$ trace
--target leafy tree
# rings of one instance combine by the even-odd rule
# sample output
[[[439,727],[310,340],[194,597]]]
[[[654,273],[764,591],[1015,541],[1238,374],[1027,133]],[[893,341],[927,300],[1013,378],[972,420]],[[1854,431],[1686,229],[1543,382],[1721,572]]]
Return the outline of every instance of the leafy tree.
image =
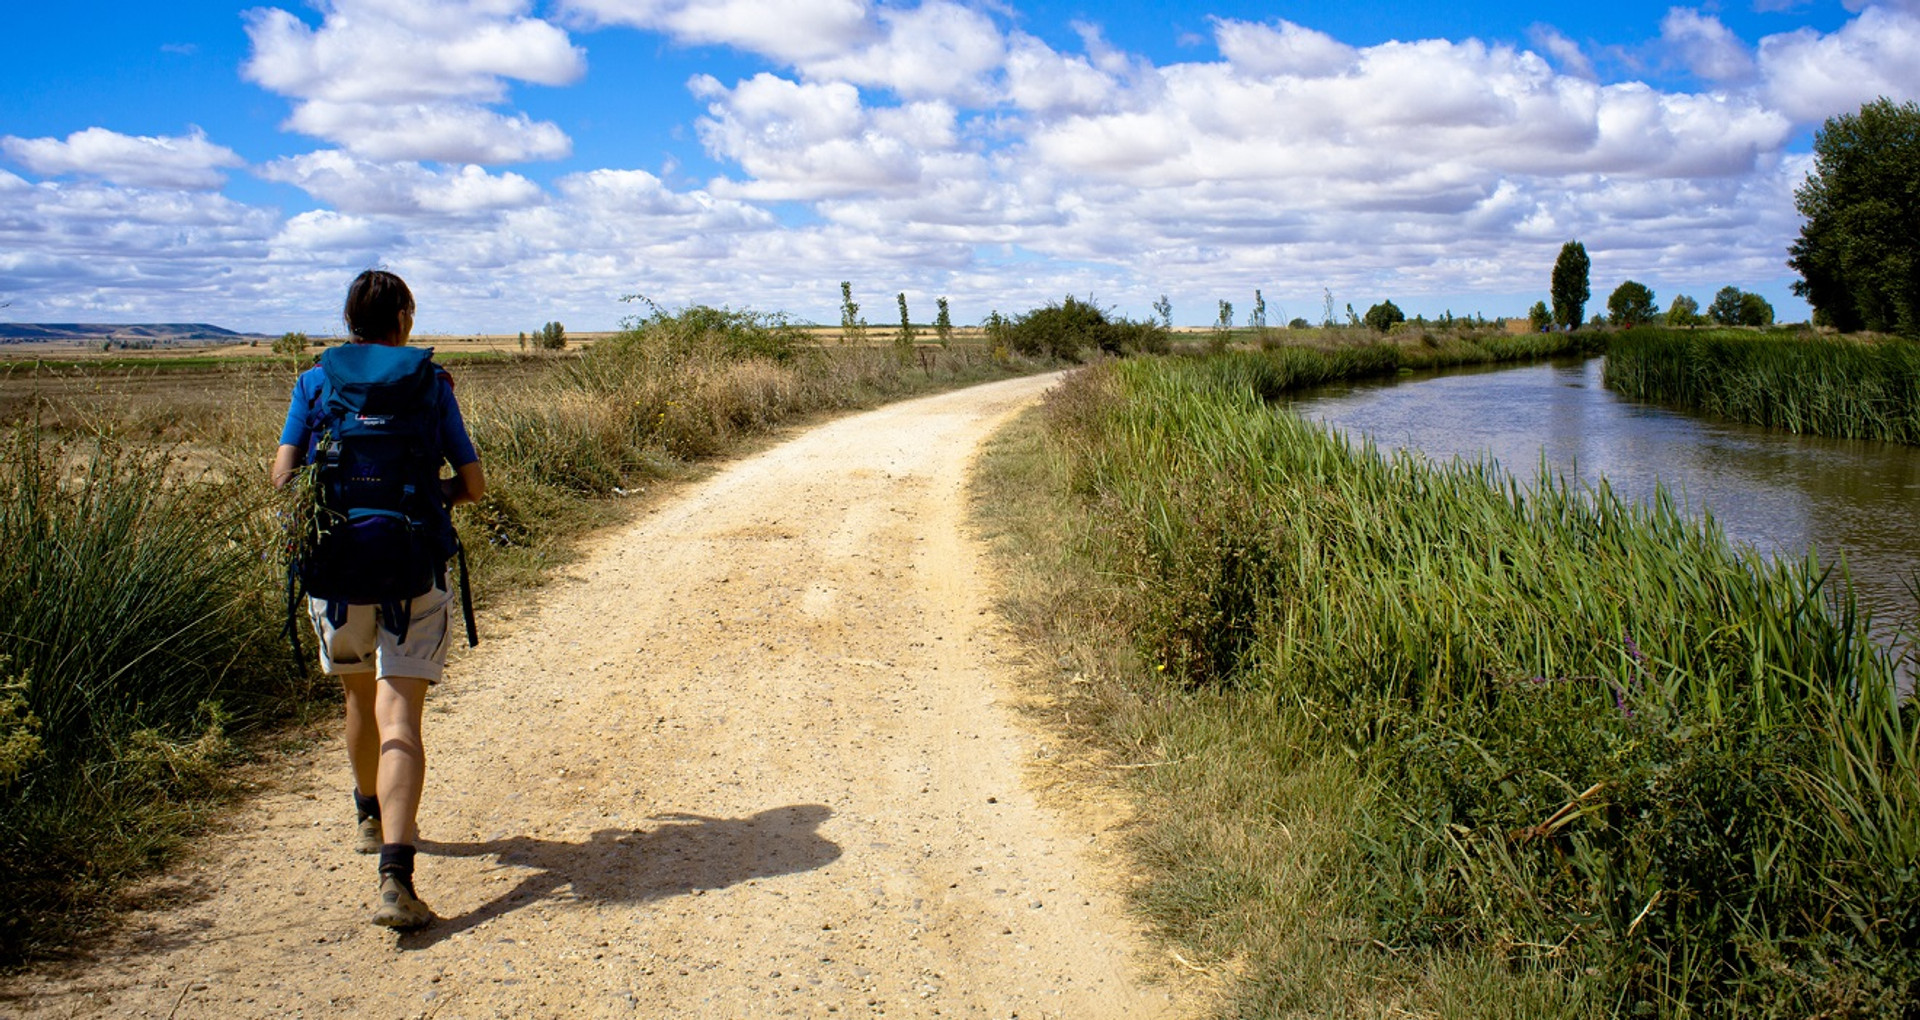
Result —
[[[1738,319],[1739,325],[1761,327],[1773,325],[1774,320],[1774,310],[1770,303],[1757,294],[1744,291],[1740,296]]]
[[[942,347],[948,346],[951,341],[953,328],[950,315],[949,303],[947,298],[943,296],[937,299],[937,314],[934,326],[935,335]]]
[[[1265,329],[1267,324],[1266,315],[1266,304],[1260,289],[1255,289],[1255,301],[1252,312],[1250,313],[1248,325],[1255,330]]]
[[[302,354],[309,344],[309,337],[303,332],[287,332],[271,343],[271,350],[276,354],[297,355]]]
[[[1814,308],[1814,322],[1848,332],[1864,329],[1920,337],[1920,103],[1897,104],[1884,97],[1863,105],[1858,112],[1829,118],[1814,139],[1815,167],[1795,194],[1795,204],[1805,221],[1787,264],[1802,276],[1791,288]]]
[[[860,305],[852,299],[850,281],[842,281],[840,285],[842,296],[841,310],[842,316],[842,341],[849,344],[866,342],[866,322],[859,317]]]
[[[534,343],[539,349],[556,350],[563,349],[566,345],[566,337],[563,325],[557,321],[547,323],[533,334]]]
[[[1163,293],[1153,305],[1153,311],[1160,321],[1162,328],[1171,330],[1171,306],[1167,295]]]
[[[996,309],[991,311],[982,324],[990,349],[996,358],[1004,358],[1005,354],[1016,349],[1017,340],[1013,321]]]
[[[1406,315],[1390,300],[1386,300],[1369,308],[1364,317],[1365,324],[1378,332],[1385,333],[1390,331],[1395,324],[1406,321]]]
[[[528,335],[524,330],[518,333],[518,346],[521,351],[526,351],[528,344]]]
[[[1302,317],[1297,317],[1289,321],[1288,328],[1293,329],[1304,329],[1310,327],[1310,323]]]
[[[1609,320],[1616,326],[1633,326],[1650,322],[1658,315],[1653,292],[1644,285],[1632,280],[1628,280],[1619,285],[1608,298]]]
[[[1563,245],[1552,272],[1550,289],[1554,323],[1574,329],[1581,324],[1585,306],[1591,295],[1589,280],[1590,260],[1582,242],[1570,241]]]
[[[1713,302],[1709,307],[1708,315],[1717,325],[1738,325],[1740,320],[1742,293],[1738,287],[1728,286],[1718,291]]]
[[[1233,307],[1230,301],[1220,300],[1218,304],[1218,317],[1214,328],[1219,332],[1224,333],[1233,328]]]
[[[1529,310],[1529,323],[1532,332],[1541,332],[1547,329],[1553,322],[1552,315],[1544,301],[1537,301]]]
[[[1677,295],[1666,312],[1666,323],[1671,326],[1694,326],[1701,321],[1698,302],[1692,297],[1685,295]]]
[[[898,292],[897,301],[900,314],[900,327],[894,341],[895,347],[905,355],[910,355],[917,335],[909,317],[907,300],[904,292]]]

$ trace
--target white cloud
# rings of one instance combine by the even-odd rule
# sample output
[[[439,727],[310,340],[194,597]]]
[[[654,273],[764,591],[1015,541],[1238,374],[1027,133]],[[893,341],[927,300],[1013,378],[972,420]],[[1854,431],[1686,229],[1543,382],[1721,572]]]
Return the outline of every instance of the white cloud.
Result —
[[[443,162],[492,164],[563,158],[571,152],[571,140],[551,122],[535,122],[523,114],[508,116],[478,106],[446,104],[346,103],[315,101],[300,105],[286,124],[289,128],[318,138],[339,140],[352,154],[374,160],[431,160]]]
[[[880,8],[881,35],[872,41],[837,54],[797,62],[803,74],[812,80],[841,81],[887,89],[903,97],[985,102],[996,92],[989,79],[1004,65],[1006,45],[998,27],[984,13],[942,0],[929,0],[914,8]]]
[[[294,184],[342,212],[356,215],[414,215],[464,217],[538,204],[546,198],[536,183],[514,173],[491,174],[479,166],[470,164],[454,170],[433,170],[416,163],[377,163],[361,160],[341,151],[326,150],[278,160],[261,167],[260,173],[269,179]]]
[[[594,25],[620,25],[665,32],[684,44],[723,44],[763,55],[782,62],[793,63],[840,56],[868,41],[876,32],[865,0],[563,0],[561,9]]]
[[[1216,18],[1215,23],[1215,41],[1221,53],[1235,67],[1255,76],[1281,75],[1300,78],[1328,77],[1348,70],[1354,63],[1357,51],[1325,34],[1285,21],[1273,26]]]
[[[1673,8],[1646,49],[1681,57],[1708,86],[1691,91],[1599,76],[1578,44],[1542,25],[1528,47],[1436,39],[1358,46],[1286,21],[1213,20],[1213,52],[1159,66],[1107,44],[1096,25],[1075,25],[1079,50],[1054,48],[990,5],[844,0],[571,0],[568,24],[639,25],[684,44],[733,46],[765,57],[737,80],[694,75],[698,141],[722,167],[707,185],[686,185],[672,153],[657,173],[622,166],[571,172],[546,185],[484,166],[567,153],[566,134],[505,105],[514,83],[563,84],[578,76],[582,58],[557,28],[529,17],[526,0],[342,2],[325,5],[317,28],[276,12],[259,13],[250,75],[295,100],[289,126],[337,144],[263,166],[260,175],[302,187],[325,207],[286,218],[201,192],[154,194],[162,160],[130,158],[118,177],[81,166],[76,135],[35,165],[6,141],[11,159],[62,180],[36,183],[0,171],[0,293],[123,308],[174,288],[272,329],[330,327],[351,271],[380,261],[407,275],[423,298],[423,329],[510,329],[557,318],[580,330],[612,323],[619,293],[775,307],[832,319],[838,280],[853,279],[863,301],[886,304],[903,289],[917,309],[946,293],[961,322],[1076,292],[1138,311],[1169,292],[1183,322],[1262,287],[1271,308],[1318,318],[1321,286],[1361,307],[1386,295],[1410,309],[1517,313],[1539,295],[1561,241],[1580,237],[1594,255],[1596,280],[1639,279],[1661,292],[1706,296],[1723,284],[1784,294],[1784,252],[1799,224],[1790,199],[1806,162],[1785,150],[1807,126],[1879,94],[1914,98],[1920,19],[1905,6],[1873,5],[1835,33],[1794,32],[1746,46],[1703,8]],[[346,46],[377,25],[416,46],[447,44],[417,67],[394,61],[379,38],[361,55]],[[216,187],[229,152],[186,162],[171,186]]]
[[[925,159],[955,145],[955,110],[943,103],[924,102],[871,110],[863,105],[858,89],[848,83],[805,84],[763,73],[728,89],[708,76],[693,82],[694,93],[709,102],[709,116],[700,123],[701,138],[711,153],[739,163],[752,179],[740,185],[715,185],[720,192],[760,200],[802,200],[913,186],[921,180]]]
[[[272,242],[274,248],[287,253],[374,252],[395,244],[404,234],[396,225],[361,216],[343,214],[326,210],[313,210],[293,216],[284,224]]]
[[[187,136],[130,136],[95,126],[70,134],[65,141],[52,138],[27,139],[10,136],[0,139],[0,145],[10,157],[36,174],[47,176],[80,175],[132,186],[210,191],[222,187],[226,178],[221,169],[243,165],[244,161],[231,149],[212,143],[200,128],[192,128]]]
[[[158,318],[242,321],[267,283],[256,269],[268,256],[267,239],[275,229],[276,214],[208,192],[125,187],[89,182],[30,182],[0,171],[0,292],[15,303],[9,315],[41,321]]]
[[[1824,36],[1808,28],[1762,39],[1759,49],[1759,65],[1767,99],[1784,113],[1802,123],[1816,123],[1835,114],[1854,111],[1862,104],[1882,96],[1904,101],[1920,98],[1920,12],[1872,5],[1838,31]]]
[[[242,69],[243,77],[297,101],[287,126],[371,158],[493,163],[558,158],[571,151],[567,138],[556,125],[487,109],[506,98],[508,79],[553,86],[575,82],[585,71],[584,55],[557,26],[527,16],[525,0],[322,0],[322,24],[315,29],[286,11],[266,7],[247,12],[247,29],[254,51]]]
[[[1661,22],[1662,40],[1672,53],[1695,74],[1710,81],[1725,82],[1746,80],[1754,73],[1754,61],[1748,47],[1717,19],[1690,8],[1671,8]]]
[[[1005,65],[1006,96],[1013,105],[1024,110],[1046,113],[1091,113],[1111,106],[1118,98],[1120,83],[1111,75],[1094,67],[1085,57],[1061,55],[1036,38],[1017,33],[1010,42]]]
[[[1569,74],[1586,79],[1593,79],[1597,77],[1590,59],[1586,56],[1577,43],[1552,26],[1537,24],[1529,28],[1529,37],[1533,44],[1552,56]]]

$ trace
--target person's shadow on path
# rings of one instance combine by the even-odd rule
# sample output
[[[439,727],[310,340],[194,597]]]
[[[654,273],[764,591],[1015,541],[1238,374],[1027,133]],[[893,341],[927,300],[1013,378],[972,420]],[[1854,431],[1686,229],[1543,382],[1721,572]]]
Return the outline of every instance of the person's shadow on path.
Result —
[[[796,805],[762,811],[744,818],[716,818],[678,813],[652,817],[662,824],[650,829],[605,829],[594,832],[586,843],[570,843],[519,836],[474,843],[418,841],[421,854],[459,857],[494,856],[502,866],[534,869],[514,887],[463,915],[439,919],[427,928],[400,936],[402,949],[422,949],[516,909],[539,902],[566,885],[577,899],[619,903],[639,903],[698,890],[723,888],[745,880],[814,870],[839,858],[842,849],[815,830],[834,813],[824,805]]]

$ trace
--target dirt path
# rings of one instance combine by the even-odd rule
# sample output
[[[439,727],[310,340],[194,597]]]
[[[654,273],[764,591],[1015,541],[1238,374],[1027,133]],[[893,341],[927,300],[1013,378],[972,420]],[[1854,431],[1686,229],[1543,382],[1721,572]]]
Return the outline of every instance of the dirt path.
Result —
[[[1140,980],[1154,963],[1119,911],[1110,834],[1085,811],[1066,816],[1040,805],[1024,774],[1045,743],[1015,718],[1010,645],[994,630],[977,551],[964,536],[964,477],[978,442],[1051,382],[1027,378],[919,400],[840,420],[730,467],[605,540],[518,621],[487,620],[494,637],[455,665],[428,703],[429,784],[423,808],[419,889],[443,920],[403,937],[371,926],[374,862],[352,853],[347,771],[332,745],[295,766],[177,879],[196,891],[183,906],[140,916],[74,973],[33,975],[0,1002],[31,1015],[230,1016],[1063,1017],[1170,1017],[1182,1012],[1169,988]]]

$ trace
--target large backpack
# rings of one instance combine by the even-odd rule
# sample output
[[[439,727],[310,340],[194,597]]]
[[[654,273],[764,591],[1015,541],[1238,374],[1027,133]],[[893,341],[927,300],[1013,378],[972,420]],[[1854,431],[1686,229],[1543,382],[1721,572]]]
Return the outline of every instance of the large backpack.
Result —
[[[313,500],[289,575],[289,632],[298,650],[295,581],[311,597],[326,601],[329,618],[340,625],[350,605],[378,605],[384,628],[404,640],[411,613],[410,601],[445,583],[448,560],[459,557],[461,594],[470,645],[477,644],[464,556],[440,487],[442,388],[430,348],[350,343],[323,351],[319,360],[324,379],[309,413],[315,439],[312,452]]]

